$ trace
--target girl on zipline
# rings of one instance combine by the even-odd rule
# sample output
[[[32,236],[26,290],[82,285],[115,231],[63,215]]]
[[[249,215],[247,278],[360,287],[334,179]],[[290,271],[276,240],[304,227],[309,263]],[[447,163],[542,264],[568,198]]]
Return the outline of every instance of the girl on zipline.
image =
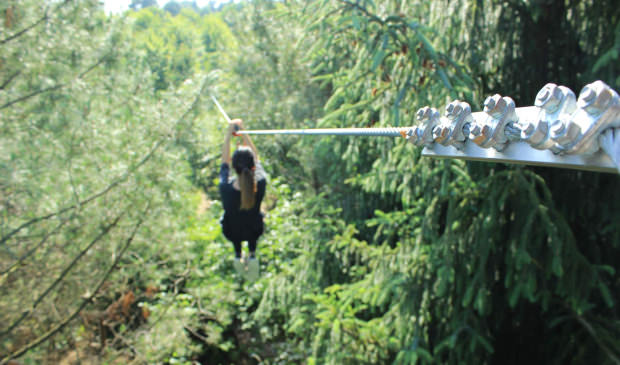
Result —
[[[231,162],[230,152],[230,144],[231,136],[236,135],[236,131],[244,128],[240,118],[230,121],[222,149],[222,162],[220,170],[220,176],[219,189],[224,209],[224,214],[220,222],[222,226],[224,236],[233,243],[235,254],[233,265],[236,271],[247,279],[253,281],[257,279],[259,274],[259,264],[256,258],[256,251],[257,241],[264,231],[263,215],[260,211],[260,206],[265,193],[266,183],[265,173],[258,157],[257,149],[248,135],[242,135],[244,145],[237,148],[234,153]],[[242,241],[248,241],[249,258],[242,260]],[[234,177],[229,177],[231,163],[236,173]]]

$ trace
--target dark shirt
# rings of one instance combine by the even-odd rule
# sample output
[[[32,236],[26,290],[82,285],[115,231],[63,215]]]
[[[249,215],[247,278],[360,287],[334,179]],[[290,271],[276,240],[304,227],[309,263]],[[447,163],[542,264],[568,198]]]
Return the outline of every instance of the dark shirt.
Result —
[[[262,215],[260,211],[260,206],[264,196],[266,187],[266,174],[260,162],[256,164],[255,174],[257,189],[255,203],[250,210],[240,210],[241,192],[233,187],[236,177],[230,177],[230,169],[228,163],[221,163],[219,189],[222,202],[225,211],[222,223],[225,235],[230,239],[233,237],[237,240],[244,240],[255,239],[263,232],[263,226]]]

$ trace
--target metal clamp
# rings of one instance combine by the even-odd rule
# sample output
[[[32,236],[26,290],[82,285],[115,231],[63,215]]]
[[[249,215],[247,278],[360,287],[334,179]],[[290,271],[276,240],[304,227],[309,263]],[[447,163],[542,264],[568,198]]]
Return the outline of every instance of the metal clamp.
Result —
[[[555,152],[559,152],[560,148],[556,146],[556,140],[570,136],[572,132],[561,129],[562,121],[572,114],[576,108],[576,99],[575,95],[569,88],[551,83],[547,83],[536,95],[535,105],[539,110],[536,120],[522,123],[522,131],[521,138],[528,143],[534,148],[541,150],[550,149]]]
[[[588,170],[620,172],[620,98],[617,93],[602,81],[597,81],[584,87],[577,100],[574,92],[568,88],[551,83],[544,86],[538,93],[533,107],[516,108],[512,98],[497,95],[487,98],[484,104],[484,112],[470,114],[473,122],[465,123],[456,130],[470,129],[468,137],[475,143],[467,143],[466,139],[459,144],[449,138],[454,135],[456,120],[450,120],[448,108],[455,109],[454,102],[446,108],[447,114],[435,128],[433,134],[436,144],[432,145],[425,143],[426,148],[424,154],[431,156],[500,161],[580,168]],[[457,151],[445,146],[455,146]],[[489,151],[493,147],[494,152]]]
[[[599,149],[598,137],[604,131],[609,128],[620,127],[620,98],[616,92],[600,80],[583,87],[577,102],[577,108],[570,118],[562,119],[562,124],[558,126],[560,138],[564,131],[565,138],[561,139],[551,136],[560,145],[561,149],[560,153],[573,154],[591,155]]]
[[[503,150],[509,138],[505,133],[505,127],[509,125],[513,126],[518,119],[515,110],[515,102],[509,97],[502,97],[498,94],[495,95],[487,98],[484,103],[484,113],[486,113],[486,118],[481,121],[476,121],[473,125],[470,131],[469,138],[475,143],[483,148],[488,148],[492,147],[499,151]]]
[[[433,129],[433,137],[436,142],[446,146],[452,145],[458,149],[462,149],[465,141],[470,132],[470,127],[474,121],[472,117],[470,104],[459,100],[455,100],[448,105],[445,110],[445,117],[441,118],[440,124]]]
[[[418,110],[416,114],[416,118],[420,125],[414,127],[409,130],[407,140],[417,146],[431,145],[434,141],[433,132],[434,128],[440,123],[440,115],[436,108],[425,107]]]

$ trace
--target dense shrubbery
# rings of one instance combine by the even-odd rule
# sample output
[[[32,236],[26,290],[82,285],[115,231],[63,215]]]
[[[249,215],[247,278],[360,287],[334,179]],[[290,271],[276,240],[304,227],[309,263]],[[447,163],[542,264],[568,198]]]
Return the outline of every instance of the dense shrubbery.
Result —
[[[619,90],[617,50],[620,31],[610,32],[601,19],[617,24],[619,12],[611,1],[564,2],[414,1],[252,1],[198,13],[189,6],[173,14],[151,7],[119,16],[104,16],[97,1],[45,2],[26,0],[0,5],[0,151],[0,357],[32,349],[23,358],[26,363],[100,359],[104,362],[284,364],[431,363],[617,363],[620,356],[620,321],[617,316],[620,219],[617,176],[537,168],[424,159],[411,144],[385,139],[263,137],[256,141],[271,177],[265,201],[267,231],[259,243],[262,277],[255,283],[244,282],[232,271],[232,248],[222,235],[217,221],[222,212],[215,186],[223,124],[205,96],[216,93],[231,115],[244,118],[250,128],[412,125],[415,111],[424,104],[440,107],[453,97],[467,101],[476,109],[488,92],[502,92],[527,105],[544,82],[553,81],[576,89],[598,77]]]

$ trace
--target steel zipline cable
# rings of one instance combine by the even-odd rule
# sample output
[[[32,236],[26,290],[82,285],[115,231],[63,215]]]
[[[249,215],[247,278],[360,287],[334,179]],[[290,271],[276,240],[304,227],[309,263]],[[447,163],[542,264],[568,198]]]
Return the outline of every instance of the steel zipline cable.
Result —
[[[394,127],[387,127],[383,128],[340,128],[318,129],[293,129],[271,130],[240,130],[235,133],[239,135],[245,134],[248,135],[325,135],[348,136],[372,136],[395,137],[406,136],[407,131],[412,128],[406,127],[402,127],[398,128]]]

